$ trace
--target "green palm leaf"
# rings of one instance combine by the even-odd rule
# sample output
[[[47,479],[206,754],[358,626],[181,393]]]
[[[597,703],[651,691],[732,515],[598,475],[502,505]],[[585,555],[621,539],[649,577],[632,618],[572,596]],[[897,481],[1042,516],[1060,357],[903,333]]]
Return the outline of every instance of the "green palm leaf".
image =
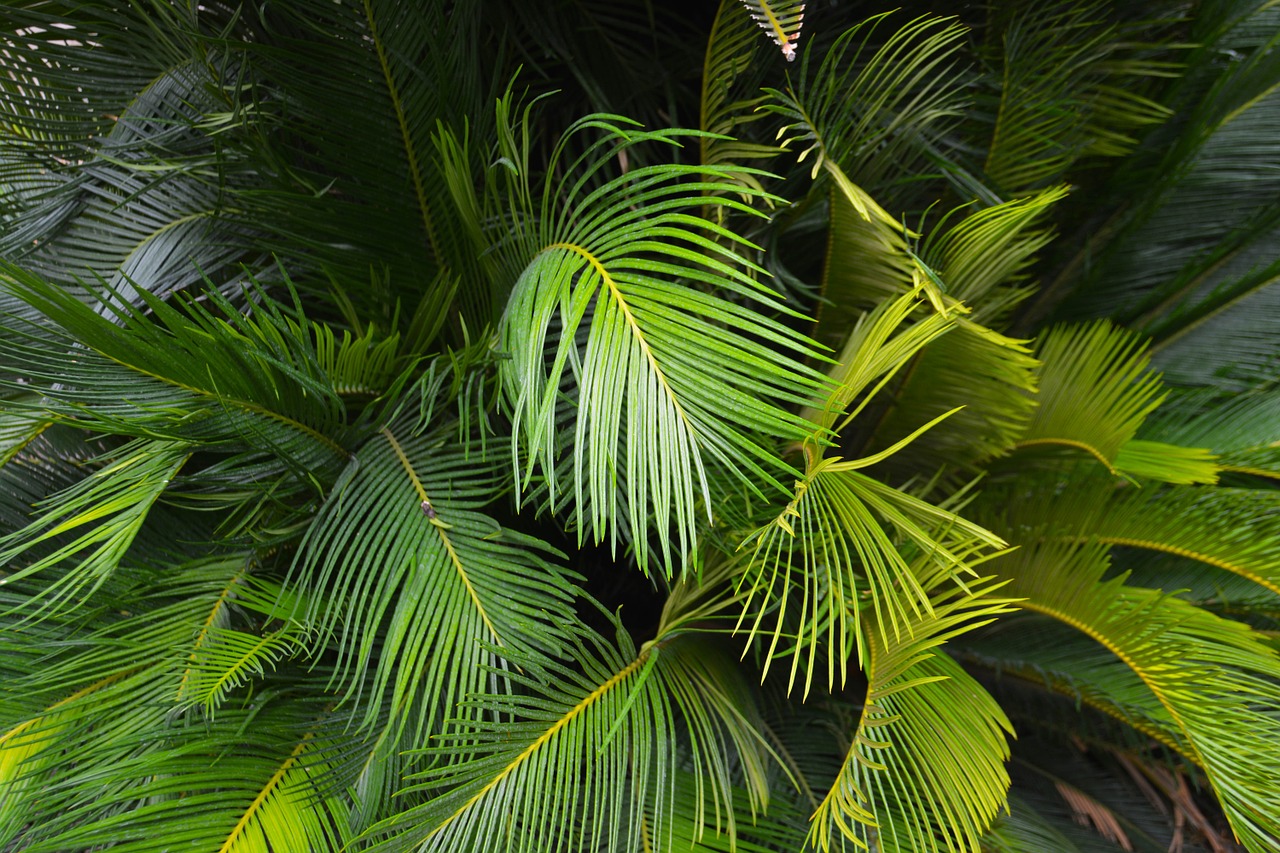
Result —
[[[512,357],[500,365],[503,390],[515,424],[513,453],[525,484],[539,467],[548,479],[548,499],[553,509],[571,503],[581,535],[618,542],[629,538],[642,568],[649,564],[648,538],[637,535],[652,516],[664,568],[669,572],[696,547],[699,504],[710,507],[709,466],[757,490],[757,481],[779,487],[776,477],[786,471],[766,438],[799,441],[810,427],[783,407],[804,400],[821,382],[795,359],[813,353],[806,340],[759,311],[786,311],[770,291],[746,274],[759,268],[705,235],[711,233],[733,243],[735,236],[694,215],[705,204],[750,210],[725,196],[701,196],[700,190],[731,190],[726,171],[709,167],[666,165],[640,168],[606,181],[598,174],[617,153],[641,142],[675,144],[685,134],[636,132],[603,117],[584,120],[561,141],[562,149],[579,129],[603,132],[574,165],[581,165],[545,188],[537,234],[517,223],[517,235],[532,251],[502,318],[501,345]],[[560,399],[570,389],[580,401],[571,423],[562,426],[557,416]],[[754,304],[754,310],[726,300],[716,290]],[[565,458],[573,460],[565,483],[557,470]]]
[[[728,658],[711,655],[695,633],[684,633],[681,613],[668,611],[658,635],[637,650],[623,634],[615,647],[596,635],[575,637],[577,667],[569,669],[548,656],[511,654],[520,671],[507,676],[529,692],[524,694],[487,694],[467,703],[485,711],[472,730],[449,736],[427,753],[440,759],[436,767],[419,775],[421,787],[436,794],[426,803],[372,828],[370,835],[390,837],[369,847],[373,850],[474,850],[501,841],[503,849],[520,851],[568,848],[640,849],[644,837],[668,841],[674,833],[670,781],[676,769],[676,742],[689,738],[700,783],[694,801],[695,839],[708,819],[707,804],[732,837],[734,809],[730,770],[735,762],[749,780],[748,795],[752,805],[761,805],[764,745],[735,697],[745,690]],[[452,760],[463,755],[472,756],[466,763]]]
[[[1009,753],[1004,736],[1013,730],[993,699],[940,648],[948,640],[1009,610],[1010,599],[992,597],[997,586],[984,579],[965,591],[946,585],[947,574],[923,567],[922,584],[931,595],[929,612],[916,616],[902,632],[891,635],[885,624],[862,633],[863,664],[868,683],[866,698],[841,773],[814,813],[808,843],[825,852],[841,834],[860,848],[893,851],[977,851],[979,838],[1002,807],[1009,780],[1003,764]],[[963,732],[957,740],[946,738],[943,733]]]
[[[407,710],[425,696],[436,697],[437,709],[447,709],[490,685],[484,667],[496,665],[493,650],[526,646],[555,651],[562,643],[559,626],[571,621],[569,575],[547,562],[548,546],[501,526],[478,510],[494,498],[502,486],[496,459],[481,457],[478,447],[457,444],[458,424],[447,420],[425,431],[413,429],[407,417],[386,427],[357,452],[306,535],[286,586],[308,602],[294,617],[318,633],[311,653],[330,645],[337,654],[333,680],[347,700],[360,702],[362,726],[373,725],[384,712],[407,726]],[[439,731],[443,721],[439,710],[413,722],[416,739]]]
[[[1084,632],[1128,664],[1164,707],[1190,745],[1195,762],[1205,770],[1239,839],[1251,850],[1265,850],[1280,830],[1280,789],[1274,784],[1280,773],[1268,746],[1277,736],[1275,716],[1268,712],[1280,702],[1280,659],[1269,644],[1243,624],[1221,618],[1158,591],[1125,586],[1123,577],[1102,580],[1108,566],[1103,546],[1044,545],[1022,548],[997,563],[1001,573],[1011,579],[1006,592],[1027,598],[1020,606],[1053,617]]]

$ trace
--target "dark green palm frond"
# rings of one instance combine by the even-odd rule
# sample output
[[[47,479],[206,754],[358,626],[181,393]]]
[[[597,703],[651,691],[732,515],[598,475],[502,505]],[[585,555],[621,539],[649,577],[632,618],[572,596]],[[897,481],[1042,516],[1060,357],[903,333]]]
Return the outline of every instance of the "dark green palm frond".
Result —
[[[1061,180],[1080,159],[1087,156],[1117,156],[1130,152],[1138,142],[1131,134],[1166,120],[1172,112],[1141,93],[1140,84],[1160,76],[1172,76],[1178,67],[1172,63],[1144,58],[1136,41],[1144,30],[1131,24],[1127,28],[1108,21],[1101,5],[1065,2],[1018,4],[991,10],[993,32],[987,35],[993,67],[988,75],[998,95],[984,171],[998,189],[1011,194],[1039,189]]]
[[[1020,606],[1069,624],[1101,643],[1134,670],[1168,712],[1192,748],[1194,761],[1207,775],[1236,834],[1250,850],[1265,850],[1280,831],[1280,791],[1274,783],[1280,775],[1269,746],[1280,733],[1271,710],[1280,702],[1280,657],[1266,640],[1241,623],[1224,619],[1159,591],[1126,586],[1123,577],[1101,580],[1108,567],[1105,546],[1045,545],[1023,547],[994,564],[1010,582],[1004,592],[1027,599]]]
[[[531,223],[513,222],[517,244],[530,250],[502,322],[501,345],[512,357],[499,365],[504,394],[514,422],[513,452],[521,480],[527,485],[537,468],[549,478],[548,500],[554,509],[568,504],[578,515],[579,536],[617,543],[629,538],[641,567],[649,567],[649,543],[632,533],[646,528],[651,513],[664,569],[670,573],[696,546],[698,503],[710,506],[708,468],[713,467],[757,491],[762,483],[780,490],[778,478],[788,472],[773,448],[753,436],[801,441],[812,427],[782,407],[804,401],[821,379],[797,361],[814,353],[808,341],[760,312],[786,312],[770,291],[742,270],[757,268],[732,249],[711,240],[707,232],[733,243],[735,236],[696,216],[706,203],[750,210],[728,196],[701,196],[700,190],[747,190],[727,184],[728,172],[695,165],[642,167],[606,181],[600,173],[617,154],[638,143],[673,144],[694,133],[643,133],[603,116],[585,120],[567,133],[562,148],[582,130],[601,134],[565,173],[544,189],[535,233]],[[561,430],[556,408],[566,392],[581,400],[572,424]],[[574,461],[568,482],[556,482],[556,470],[566,457]],[[529,175],[519,174],[523,198],[530,199]],[[715,294],[716,290],[751,303],[750,309]],[[528,156],[512,150],[513,165]]]
[[[1005,736],[1013,731],[996,702],[941,649],[947,641],[1010,610],[1011,600],[994,595],[1000,585],[983,578],[964,592],[947,583],[947,574],[919,566],[923,588],[931,594],[929,615],[917,615],[902,632],[890,632],[887,625],[860,627],[867,692],[841,773],[813,815],[808,844],[825,852],[841,834],[860,846],[903,853],[910,851],[972,850],[1002,807],[1009,781],[1003,764],[1009,754]],[[954,742],[943,734],[963,732]]]
[[[191,448],[174,442],[137,440],[119,449],[80,483],[47,499],[48,509],[27,526],[0,538],[0,566],[7,570],[0,583],[9,583],[30,576],[66,561],[75,562],[74,569],[58,578],[29,600],[27,607],[65,606],[68,599],[92,593],[108,574],[114,571],[146,520],[151,507],[190,458]],[[33,549],[38,549],[36,558],[15,562]]]
[[[71,294],[15,268],[7,268],[0,286],[24,300],[61,328],[38,334],[16,327],[1,356],[8,366],[46,394],[45,406],[60,418],[75,418],[104,432],[181,440],[234,441],[296,459],[314,477],[345,461],[344,403],[319,366],[311,333],[267,301],[262,301],[253,316],[244,316],[213,293],[206,307],[188,303],[180,310],[143,292],[147,313],[131,307],[117,293],[93,294],[98,310]],[[63,355],[84,347],[74,360]]]
[[[570,668],[550,657],[511,650],[509,659],[519,669],[503,674],[527,693],[482,695],[465,704],[485,713],[474,717],[473,728],[445,736],[425,753],[438,759],[435,767],[418,775],[421,788],[434,794],[428,801],[372,828],[373,850],[473,850],[502,839],[504,849],[524,851],[563,849],[641,850],[643,838],[666,839],[674,832],[670,780],[677,767],[677,742],[688,740],[699,782],[694,799],[695,838],[711,819],[733,833],[732,766],[747,775],[749,802],[761,806],[763,747],[751,718],[732,698],[746,689],[727,657],[709,656],[697,633],[686,633],[681,613],[667,612],[666,629],[638,649],[620,632],[617,647],[598,636],[581,632],[574,638],[576,666]]]
[[[1211,388],[1175,394],[1147,422],[1140,433],[1144,438],[1190,447],[1207,447],[1217,455],[1217,464],[1220,471],[1280,479],[1280,389],[1259,389],[1255,392],[1224,398]]]
[[[886,25],[888,13],[876,15],[843,34],[827,54],[817,72],[794,90],[767,90],[773,101],[765,107],[787,122],[779,137],[786,139],[785,146],[798,146],[800,162],[811,157],[811,176],[824,170],[863,215],[880,215],[852,185],[864,188],[884,203],[893,203],[892,195],[881,196],[886,184],[907,171],[921,155],[916,151],[921,139],[940,132],[944,122],[959,113],[961,79],[950,66],[965,31],[952,20],[922,16],[893,31],[876,47],[880,28]],[[890,216],[889,224],[901,230]]]
[[[244,17],[248,37],[228,45],[248,68],[232,137],[244,140],[251,157],[272,169],[253,189],[237,196],[247,218],[268,232],[265,247],[312,269],[322,267],[343,283],[368,281],[371,258],[386,269],[392,296],[412,305],[442,270],[466,280],[458,301],[473,329],[488,323],[504,298],[507,283],[482,277],[450,201],[433,137],[442,126],[460,132],[469,125],[472,140],[492,135],[491,104],[510,73],[489,73],[489,59],[503,60],[494,29],[485,24],[483,3],[455,7],[443,1],[409,5],[385,0],[309,0],[266,8],[261,16]],[[382,307],[354,289],[363,316],[371,316]]]
[[[1277,256],[1274,248],[1280,217],[1276,200],[1280,98],[1274,82],[1280,65],[1280,13],[1268,3],[1240,3],[1199,17],[1191,39],[1201,45],[1187,56],[1188,72],[1170,98],[1180,109],[1180,121],[1148,155],[1134,161],[1113,180],[1115,203],[1123,205],[1096,242],[1069,263],[1053,288],[1045,292],[1038,313],[1071,293],[1061,313],[1071,317],[1110,315],[1154,337],[1153,358],[1173,382],[1238,390],[1275,379],[1276,295]]]
[[[1192,764],[1195,752],[1166,707],[1162,705],[1138,674],[1108,649],[1091,638],[1037,614],[1024,614],[966,636],[957,657],[970,667],[991,670],[998,680],[992,690],[1019,727],[1059,723],[1062,732],[1070,732],[1078,721],[1063,713],[1051,719],[1043,698],[1033,704],[1017,694],[1007,681],[1023,682],[1066,698],[1073,705],[1068,714],[1077,718],[1082,706],[1110,717],[1129,732],[1129,740],[1157,744]],[[1089,737],[1101,737],[1101,727],[1089,726]]]

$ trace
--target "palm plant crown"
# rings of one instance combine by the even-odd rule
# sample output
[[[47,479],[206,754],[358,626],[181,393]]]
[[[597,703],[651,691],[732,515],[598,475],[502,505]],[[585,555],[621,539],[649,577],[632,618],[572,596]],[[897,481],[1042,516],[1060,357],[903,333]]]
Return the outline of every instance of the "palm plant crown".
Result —
[[[1044,851],[1280,849],[1280,357],[1280,5],[1262,2],[1009,2],[951,17],[842,4],[725,0],[702,11],[655,3],[343,0],[279,3],[14,0],[0,16],[0,710],[0,850],[283,851]]]

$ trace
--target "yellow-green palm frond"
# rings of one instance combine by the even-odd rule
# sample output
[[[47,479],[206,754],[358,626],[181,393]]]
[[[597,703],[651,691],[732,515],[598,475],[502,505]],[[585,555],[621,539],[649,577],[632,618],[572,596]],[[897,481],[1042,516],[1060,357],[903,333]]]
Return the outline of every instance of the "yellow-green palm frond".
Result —
[[[1011,582],[1003,591],[1026,599],[1018,606],[1057,619],[1080,630],[1125,662],[1143,681],[1185,737],[1193,761],[1206,772],[1237,836],[1251,849],[1262,850],[1280,831],[1280,789],[1275,784],[1280,767],[1270,746],[1280,734],[1280,729],[1271,711],[1280,701],[1280,657],[1266,639],[1241,623],[1220,617],[1157,590],[1125,586],[1124,576],[1103,580],[1108,568],[1105,545],[1046,544],[1023,547],[991,564]]]
[[[992,697],[941,649],[947,641],[1010,610],[1012,601],[989,577],[975,582],[966,591],[947,584],[945,574],[925,568],[921,580],[932,601],[928,612],[915,615],[900,634],[861,625],[865,652],[862,662],[867,681],[866,697],[840,775],[813,815],[808,844],[818,850],[828,851],[843,835],[860,849],[894,851],[978,851],[980,837],[1002,808],[1009,781],[1004,763],[1008,756],[1006,737],[1013,729]]]

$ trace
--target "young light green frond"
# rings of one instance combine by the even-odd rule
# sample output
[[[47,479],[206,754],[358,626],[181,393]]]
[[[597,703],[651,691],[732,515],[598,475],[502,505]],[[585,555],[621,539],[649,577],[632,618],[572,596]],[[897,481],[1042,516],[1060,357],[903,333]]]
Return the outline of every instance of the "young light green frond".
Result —
[[[748,779],[748,801],[763,806],[763,761],[768,751],[755,729],[754,710],[744,705],[749,695],[727,657],[709,656],[695,635],[655,638],[637,651],[623,635],[616,649],[599,637],[584,633],[577,637],[572,669],[547,656],[513,653],[510,661],[519,668],[508,677],[529,691],[510,695],[486,694],[469,701],[484,712],[469,729],[446,735],[424,754],[436,757],[436,766],[418,775],[421,788],[432,795],[428,801],[370,829],[371,850],[461,851],[506,850],[602,849],[640,852],[646,840],[673,838],[672,779],[678,768],[676,742],[687,738],[697,785],[693,806],[695,839],[707,823],[731,834],[735,828],[732,776],[740,771]],[[462,754],[472,758],[464,764],[450,760]]]
[[[935,312],[903,329],[907,319],[921,303],[918,288],[891,301],[886,300],[857,321],[828,375],[835,386],[821,406],[806,408],[801,414],[821,428],[814,436],[811,452],[816,451],[825,432],[840,433],[900,369],[931,343],[954,327],[954,319]],[[866,391],[858,407],[848,407]],[[836,420],[846,415],[837,427]]]
[[[796,44],[800,36],[805,6],[804,0],[741,0],[750,15],[780,49],[788,62],[794,61],[796,54]]]
[[[1116,470],[1142,479],[1187,485],[1194,484],[1213,484],[1217,482],[1219,469],[1218,458],[1207,449],[1181,446],[1132,438],[1122,446],[1113,461]]]
[[[798,481],[795,498],[771,524],[755,532],[749,542],[752,552],[737,584],[745,591],[738,626],[750,644],[758,634],[769,640],[764,667],[766,675],[774,658],[790,659],[789,685],[794,685],[798,672],[804,672],[804,696],[810,691],[821,651],[826,659],[826,688],[844,684],[850,649],[856,644],[855,663],[865,666],[864,632],[881,631],[881,644],[902,640],[917,622],[931,615],[930,597],[923,583],[920,565],[941,573],[962,589],[967,587],[963,575],[974,575],[969,563],[982,551],[1004,546],[1000,537],[949,512],[878,482],[856,470],[857,465],[834,458],[814,461],[803,481]],[[872,619],[875,628],[863,628],[863,619]],[[789,642],[779,648],[784,635]]]
[[[1074,327],[1055,327],[1039,343],[1037,355],[1042,363],[1038,377],[1037,405],[1027,429],[1014,446],[1014,450],[1042,445],[1064,446],[1086,452],[1114,472],[1115,461],[1123,446],[1133,438],[1144,420],[1163,400],[1159,377],[1147,370],[1148,361],[1140,338],[1105,321]]]
[[[5,571],[0,586],[61,566],[71,568],[42,589],[40,593],[28,599],[22,610],[35,617],[49,608],[75,607],[81,598],[93,592],[118,565],[146,520],[152,506],[191,457],[191,447],[173,442],[138,440],[123,446],[109,456],[81,482],[49,498],[44,511],[26,527],[0,537],[0,565]]]
[[[992,298],[992,292],[999,286],[1016,285],[1039,251],[1051,241],[1052,233],[1041,224],[1049,210],[1068,195],[1066,186],[1056,186],[1034,194],[975,211],[938,236],[930,235],[925,251],[945,279],[950,295],[975,309],[972,319],[992,324],[1001,309],[1007,310],[1009,300]]]
[[[1023,547],[993,564],[1010,581],[1006,593],[1027,598],[1020,607],[1056,618],[1095,639],[1131,667],[1166,710],[1191,746],[1194,761],[1204,769],[1239,840],[1251,851],[1267,851],[1280,830],[1280,761],[1270,746],[1280,735],[1280,725],[1271,712],[1280,702],[1280,657],[1264,638],[1242,623],[1224,619],[1159,591],[1125,586],[1123,577],[1101,580],[1108,567],[1104,545],[1045,544]]]
[[[952,330],[924,349],[915,359],[884,413],[869,450],[878,450],[892,438],[958,407],[964,407],[936,425],[905,454],[899,454],[886,461],[887,469],[898,476],[931,476],[946,466],[972,467],[1002,455],[1025,433],[1035,408],[1036,370],[1039,365],[1024,341],[1013,339],[963,317],[956,317]]]
[[[43,432],[52,422],[32,413],[39,405],[39,396],[32,394],[13,395],[15,399],[0,399],[0,467],[6,464],[30,442]],[[6,411],[7,406],[14,406],[13,410]]]
[[[357,453],[307,533],[285,587],[302,593],[305,610],[290,615],[316,634],[311,653],[330,647],[335,655],[332,685],[361,711],[360,727],[372,726],[383,712],[413,729],[418,739],[441,732],[445,710],[490,685],[484,667],[496,665],[494,649],[530,646],[555,651],[563,641],[559,626],[571,621],[571,585],[568,574],[547,561],[548,546],[504,527],[478,510],[493,500],[501,488],[497,458],[481,459],[475,448],[457,444],[457,423],[446,422],[417,435],[398,422],[374,435]],[[414,721],[405,712],[426,696],[436,697],[436,711]]]
[[[1013,730],[999,707],[980,685],[939,648],[949,640],[1010,610],[1011,599],[992,596],[997,586],[985,579],[966,593],[953,587],[938,591],[939,574],[926,580],[932,600],[928,614],[918,614],[902,634],[891,638],[885,630],[865,629],[863,666],[868,683],[866,698],[841,773],[813,815],[808,844],[825,853],[843,835],[861,849],[901,852],[979,851],[979,838],[1001,810],[1009,781],[1004,765],[1009,755],[1005,736]]]
[[[810,342],[760,311],[787,311],[770,292],[743,271],[755,267],[735,250],[705,236],[710,231],[732,244],[738,239],[694,213],[706,205],[748,209],[726,196],[702,196],[698,191],[724,189],[725,171],[696,166],[645,166],[593,187],[591,182],[609,161],[601,158],[642,140],[671,143],[678,137],[627,130],[599,119],[583,125],[608,134],[578,159],[587,165],[560,178],[556,194],[548,189],[541,244],[520,276],[502,319],[500,347],[512,357],[500,364],[503,392],[514,422],[513,456],[522,484],[528,485],[539,468],[546,477],[550,507],[571,507],[581,538],[631,543],[641,568],[649,569],[648,530],[656,532],[662,568],[669,574],[697,547],[698,512],[710,512],[709,466],[753,489],[776,487],[788,471],[767,439],[798,442],[813,428],[786,408],[805,399],[821,385],[821,376],[799,362],[816,354]],[[558,405],[567,393],[579,402],[569,425],[558,423]],[[571,458],[567,481],[558,468]],[[749,303],[730,302],[715,290]]]

